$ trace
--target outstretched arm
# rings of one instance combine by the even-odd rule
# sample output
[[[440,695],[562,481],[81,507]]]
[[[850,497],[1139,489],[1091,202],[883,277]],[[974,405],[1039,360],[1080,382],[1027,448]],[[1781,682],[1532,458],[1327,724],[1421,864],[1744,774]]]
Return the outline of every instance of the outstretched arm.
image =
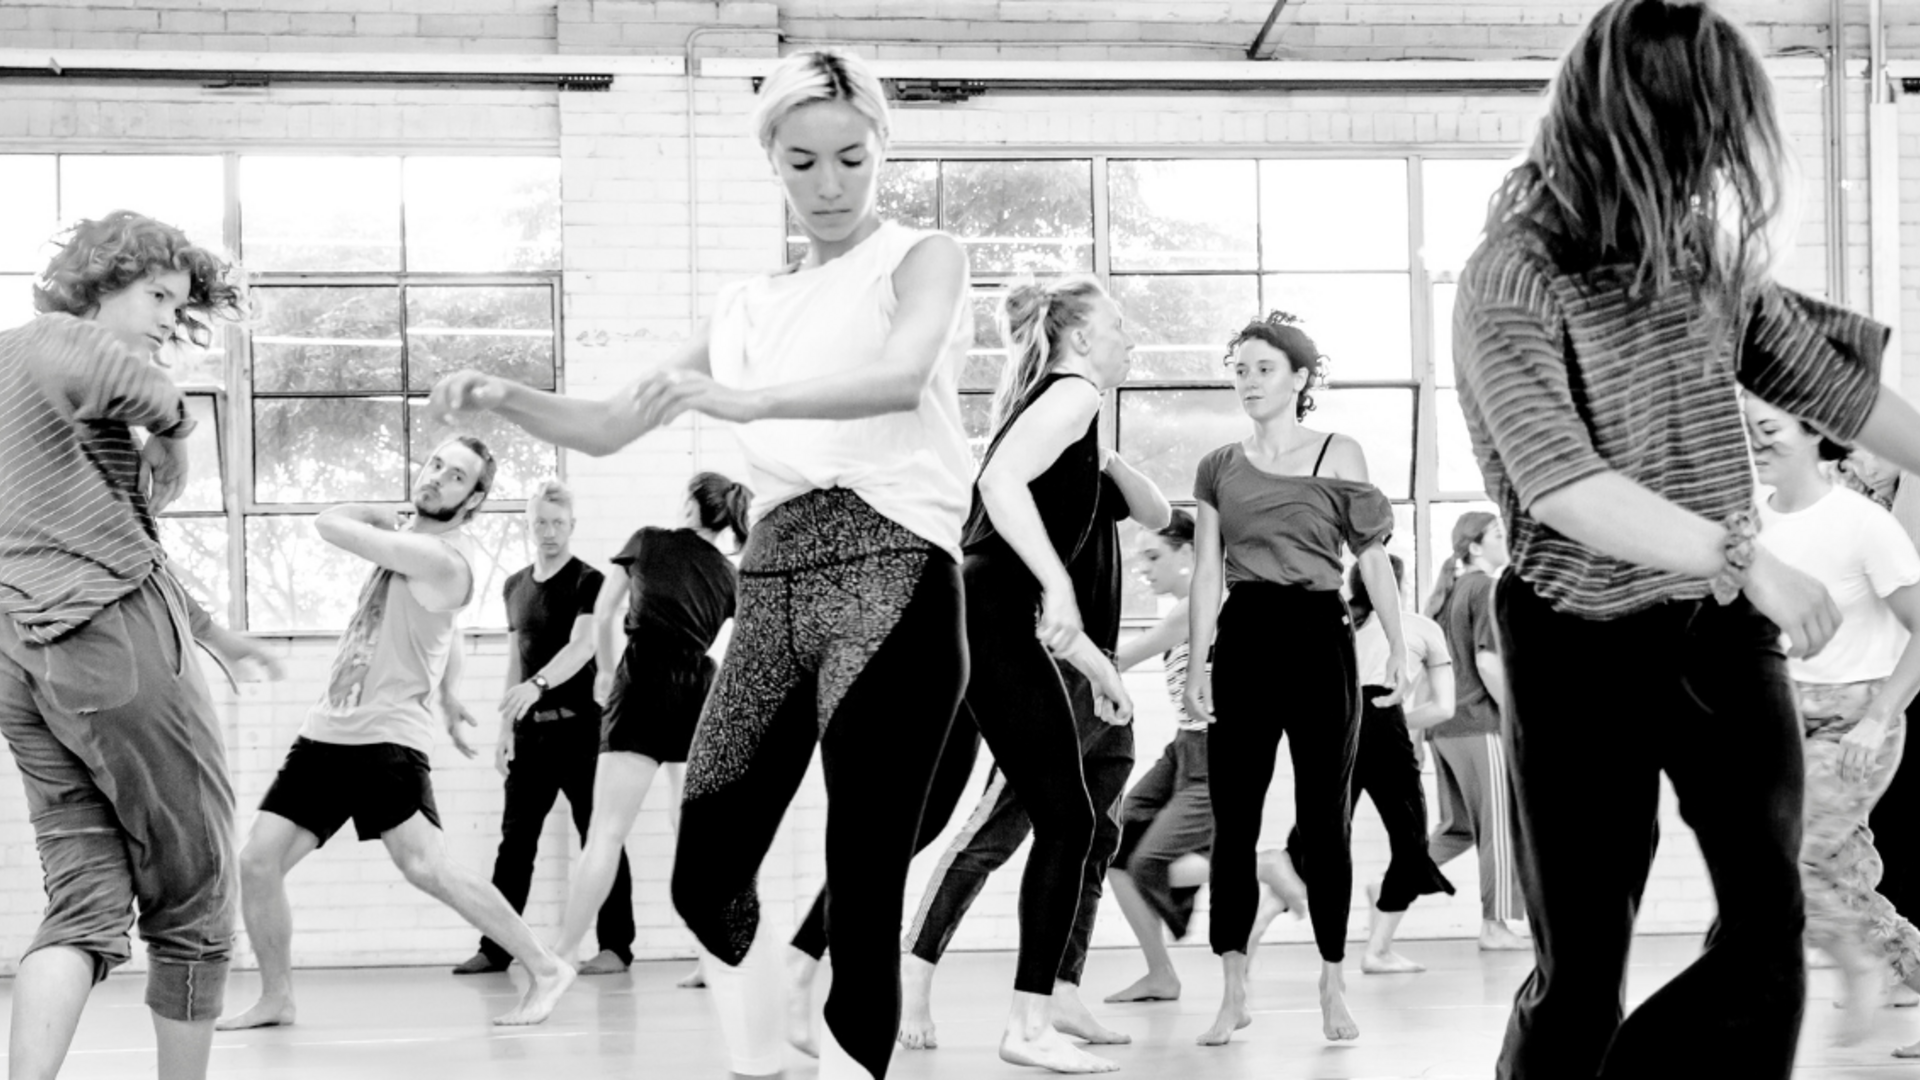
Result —
[[[369,505],[345,504],[324,510],[315,520],[316,532],[330,544],[406,577],[410,586],[429,596],[446,598],[447,603],[464,600],[470,590],[471,572],[466,561],[444,542],[432,535],[398,529],[398,518],[392,511]]]
[[[1164,653],[1187,640],[1188,631],[1188,600],[1182,599],[1153,627],[1123,643],[1115,653],[1115,666],[1122,671],[1128,670],[1151,656]]]

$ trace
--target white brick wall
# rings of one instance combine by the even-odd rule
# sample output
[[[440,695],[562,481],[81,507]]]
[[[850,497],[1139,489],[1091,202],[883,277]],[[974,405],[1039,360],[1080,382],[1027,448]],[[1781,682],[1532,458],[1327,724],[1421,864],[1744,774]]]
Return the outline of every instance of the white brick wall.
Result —
[[[288,147],[386,150],[494,145],[559,152],[563,171],[565,381],[573,393],[607,393],[686,337],[695,303],[705,307],[722,281],[772,265],[782,250],[778,193],[744,128],[750,97],[746,81],[698,79],[694,88],[699,177],[689,192],[683,79],[625,78],[611,94],[339,89],[225,95],[188,88],[13,86],[0,106],[0,150],[153,152]],[[779,4],[555,0],[165,0],[140,8],[47,1],[0,7],[0,34],[9,46],[676,52],[694,27],[725,28],[702,39],[701,52],[772,53],[776,32],[858,41],[918,36],[920,45],[865,45],[869,55],[925,54],[1222,57],[1218,43],[1250,41],[1269,4],[1248,2],[1073,3],[1023,0],[788,0]],[[1228,147],[1409,145],[1520,147],[1538,106],[1524,97],[1358,95],[1003,98],[899,110],[896,130],[903,149],[1168,146]],[[470,951],[474,932],[399,880],[380,847],[337,840],[292,877],[300,963],[450,963]],[[1286,55],[1320,58],[1404,55],[1544,55],[1559,51],[1590,3],[1311,3],[1289,4],[1278,41]],[[569,455],[567,469],[581,496],[578,552],[601,565],[634,526],[671,519],[687,475],[699,467],[742,473],[737,451],[723,426],[685,421],[605,460]],[[294,673],[289,682],[218,695],[245,823],[324,677],[332,641],[281,641]],[[491,767],[492,709],[505,668],[502,641],[474,641],[464,695],[484,721],[482,759],[469,763],[443,747],[434,757],[440,802],[456,856],[484,871],[496,845],[501,785]],[[1817,80],[1787,80],[1779,89],[1806,186],[1791,280],[1825,292],[1824,114]],[[770,920],[789,926],[819,883],[824,802],[816,774],[808,779],[762,873]],[[0,956],[15,953],[31,934],[41,902],[36,859],[15,778],[0,777]],[[665,889],[672,851],[663,793],[652,794],[632,842],[642,955],[684,954],[689,939],[673,918]],[[1712,910],[1691,837],[1669,807],[1641,925],[1652,930],[1700,930]],[[1920,322],[1920,111],[1904,111],[1902,243],[1908,327]],[[1823,43],[1825,5],[1814,0],[1751,0],[1727,5],[1774,46]],[[1476,873],[1470,856],[1449,869],[1462,895],[1418,905],[1404,927],[1408,937],[1469,933],[1477,923]],[[1019,863],[995,878],[956,941],[962,947],[1010,947]],[[528,916],[544,930],[557,922],[571,838],[563,812],[550,821]],[[1133,675],[1143,768],[1171,736],[1171,716],[1155,669]],[[1356,821],[1355,858],[1362,881],[1383,870],[1387,849],[1369,803]],[[1849,193],[1851,296],[1866,298],[1864,184]],[[1858,86],[1850,119],[1848,179],[1865,175]],[[1269,806],[1279,825],[1291,820],[1291,785],[1284,761]],[[1097,942],[1126,944],[1126,927],[1109,906]],[[1920,391],[1920,333],[1908,333],[1910,386]],[[916,864],[907,902],[917,901],[932,855]],[[1193,46],[1152,44],[1193,26]],[[698,274],[690,274],[688,243],[697,216]],[[1282,921],[1275,935],[1305,941],[1306,928]],[[1920,20],[1908,5],[1892,4],[1895,21]],[[1920,56],[1920,31],[1895,34]],[[1014,44],[980,46],[989,33]]]

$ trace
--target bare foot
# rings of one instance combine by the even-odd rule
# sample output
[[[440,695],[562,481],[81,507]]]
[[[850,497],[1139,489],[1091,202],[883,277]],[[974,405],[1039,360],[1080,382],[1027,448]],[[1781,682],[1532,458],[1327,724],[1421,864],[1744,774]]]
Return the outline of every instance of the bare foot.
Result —
[[[787,1038],[790,1044],[808,1056],[817,1058],[821,1055],[813,1026],[813,987],[820,962],[801,950],[789,950],[787,969],[788,981],[787,1008]]]
[[[1484,921],[1479,940],[1479,950],[1484,951],[1526,951],[1532,949],[1532,943],[1527,939],[1517,934],[1502,922],[1497,920]]]
[[[1363,954],[1362,969],[1364,974],[1406,974],[1424,972],[1425,966],[1390,949],[1383,953],[1377,954],[1370,951]]]
[[[610,950],[603,950],[579,966],[577,973],[581,975],[599,975],[623,973],[629,970],[629,963]]]
[[[1106,1027],[1097,1021],[1079,997],[1078,988],[1069,983],[1059,983],[1051,997],[1052,1026],[1056,1031],[1092,1044],[1117,1045],[1130,1043],[1131,1037]]]
[[[1196,1039],[1197,1044],[1203,1046],[1222,1046],[1228,1044],[1235,1032],[1251,1025],[1251,1016],[1245,1004],[1244,995],[1230,995],[1223,1002],[1214,1024]]]
[[[930,1009],[931,983],[935,967],[909,952],[901,958],[902,1009],[897,1041],[906,1049],[935,1049],[938,1045],[935,1026]]]
[[[1910,1008],[1920,1005],[1920,993],[1902,983],[1896,983],[1888,988],[1885,1006],[1891,1008]]]
[[[1003,1036],[999,1051],[1001,1059],[1012,1064],[1042,1068],[1058,1073],[1077,1074],[1105,1073],[1119,1070],[1119,1064],[1097,1056],[1079,1048],[1057,1031],[1046,1029],[1035,1036],[1029,1037],[1011,1027]]]
[[[699,961],[696,960],[693,968],[675,983],[676,988],[685,989],[705,989],[708,985],[704,976],[704,971]]]
[[[530,981],[518,1005],[512,1010],[494,1019],[493,1024],[500,1026],[524,1026],[542,1023],[549,1017],[563,994],[576,979],[576,971],[571,965],[556,959],[552,968],[544,973],[536,974],[529,967]]]
[[[1177,975],[1170,970],[1162,972],[1151,971],[1133,984],[1106,997],[1104,1002],[1111,1003],[1170,1001],[1178,1000],[1182,987]]]
[[[1920,1041],[1896,1048],[1891,1055],[1896,1058],[1909,1059],[1920,1058]]]
[[[1344,995],[1344,977],[1338,965],[1324,964],[1320,983],[1320,995],[1325,1037],[1332,1041],[1346,1041],[1358,1039],[1360,1033],[1358,1026],[1347,1007]]]
[[[292,998],[274,999],[263,997],[252,1007],[239,1015],[217,1019],[215,1026],[217,1031],[228,1031],[281,1026],[292,1026],[295,1022],[296,1010]]]

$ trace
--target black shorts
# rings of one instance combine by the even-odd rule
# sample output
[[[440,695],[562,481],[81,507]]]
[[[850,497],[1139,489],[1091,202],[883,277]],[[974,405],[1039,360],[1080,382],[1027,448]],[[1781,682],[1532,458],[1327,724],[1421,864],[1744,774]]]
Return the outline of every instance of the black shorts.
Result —
[[[622,656],[602,719],[601,753],[616,751],[642,754],[660,763],[687,761],[692,738],[717,667],[709,656],[662,658],[656,653],[640,654],[631,646]]]
[[[375,840],[419,813],[438,829],[441,825],[431,785],[429,759],[419,751],[395,744],[345,745],[320,742],[301,737],[296,740],[276,778],[263,798],[259,809],[281,816],[315,835],[322,845],[351,818],[361,841]]]

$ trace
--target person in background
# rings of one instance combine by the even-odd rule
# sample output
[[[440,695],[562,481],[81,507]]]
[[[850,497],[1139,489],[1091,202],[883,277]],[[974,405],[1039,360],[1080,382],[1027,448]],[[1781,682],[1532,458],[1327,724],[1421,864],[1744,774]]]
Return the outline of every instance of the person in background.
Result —
[[[571,554],[570,543],[575,523],[573,494],[561,481],[549,479],[536,488],[526,507],[536,560],[508,577],[503,590],[509,630],[506,688],[499,706],[501,732],[496,751],[496,766],[506,779],[501,834],[491,881],[519,914],[525,912],[541,830],[557,797],[564,792],[583,845],[590,833],[601,720],[594,694],[593,610],[604,575]],[[623,851],[597,923],[600,952],[577,969],[582,975],[627,971],[635,935],[629,871]],[[456,976],[505,971],[512,957],[497,943],[483,936],[476,954],[452,970]]]

